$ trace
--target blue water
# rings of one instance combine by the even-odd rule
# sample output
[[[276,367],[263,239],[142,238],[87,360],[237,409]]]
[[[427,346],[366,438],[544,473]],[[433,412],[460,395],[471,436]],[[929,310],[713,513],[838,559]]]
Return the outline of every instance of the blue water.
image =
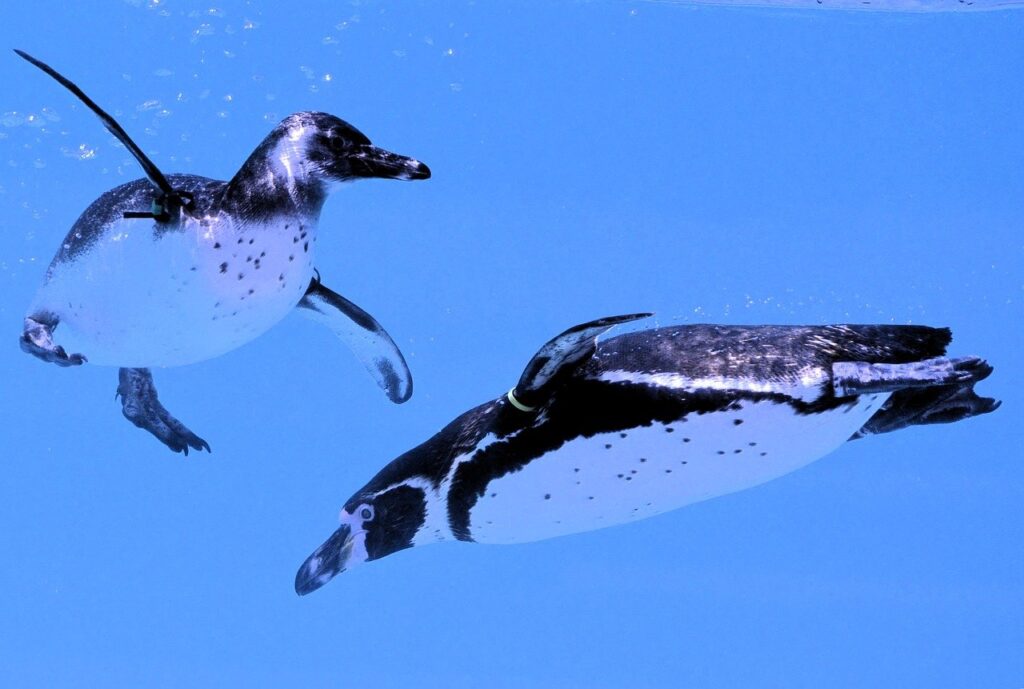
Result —
[[[4,5],[0,46],[24,48],[64,71],[114,114],[162,168],[228,179],[275,122],[294,110],[325,110],[349,120],[386,148],[423,159],[435,173],[429,182],[360,181],[329,199],[322,219],[318,264],[326,282],[381,319],[409,358],[417,389],[409,404],[392,406],[330,333],[296,316],[241,350],[203,364],[155,372],[163,402],[213,445],[213,455],[177,457],[120,417],[114,369],[48,367],[18,351],[22,316],[66,230],[89,201],[108,188],[142,175],[130,157],[66,91],[11,53],[0,57],[0,377],[0,686],[5,687],[889,687],[1019,687],[1024,685],[1024,393],[1024,171],[1024,12],[868,13],[702,7],[668,3],[201,3],[139,1],[70,7],[54,1]],[[542,342],[576,322],[640,310],[655,310],[658,322],[947,324],[955,333],[953,353],[987,356],[997,370],[978,390],[1005,401],[997,413],[949,426],[918,427],[857,442],[781,480],[636,524],[522,546],[441,545],[409,550],[349,572],[304,599],[291,590],[296,567],[334,528],[340,505],[387,461],[425,439],[457,414],[506,390]]]

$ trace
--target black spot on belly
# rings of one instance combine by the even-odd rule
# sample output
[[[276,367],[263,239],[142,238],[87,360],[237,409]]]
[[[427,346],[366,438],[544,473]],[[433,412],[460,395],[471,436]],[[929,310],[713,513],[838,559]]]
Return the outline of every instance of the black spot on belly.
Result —
[[[250,238],[248,242],[250,246],[251,245],[254,243],[254,239]]]
[[[294,260],[294,255],[289,255],[288,261],[292,261]]]
[[[588,500],[593,500],[594,498],[594,496],[588,496]]]
[[[750,442],[747,444],[751,447],[754,447],[758,444],[755,442]]]
[[[246,262],[251,262],[253,261],[253,257],[251,255],[247,257]]]
[[[672,470],[670,469],[665,469],[665,473],[672,473]]]
[[[743,422],[743,420],[738,418],[733,420],[733,424],[737,426],[742,424]]]
[[[718,450],[717,453],[719,455],[724,455],[725,453],[725,451],[723,450]]]
[[[684,437],[683,440],[684,443],[688,443],[691,442],[691,438],[687,437]]]
[[[761,451],[760,456],[763,456],[762,457],[767,455],[767,452],[762,452]]]
[[[544,497],[545,500],[549,500],[551,499],[551,495],[549,494],[545,494]]]
[[[607,443],[604,445],[605,449],[611,449],[612,445],[608,443]]]
[[[215,242],[214,245],[214,249],[219,249],[221,248],[221,244],[219,242]]]
[[[501,440],[476,453],[472,459],[459,464],[451,480],[448,497],[451,530],[463,541],[471,537],[468,521],[462,517],[484,493],[488,482],[518,471],[533,459],[558,450],[571,438],[591,438],[595,445],[615,436],[602,434],[626,432],[633,435],[633,429],[644,428],[657,432],[657,427],[679,429],[685,418],[703,419],[706,414],[726,412],[725,421],[728,427],[735,418],[747,419],[739,413],[727,414],[737,397],[745,402],[740,409],[746,413],[746,402],[769,401],[791,405],[795,414],[810,414],[839,407],[843,404],[829,398],[806,404],[775,393],[706,390],[684,395],[643,385],[621,384],[610,385],[603,381],[582,376],[570,378],[546,403],[545,414],[552,423],[539,423],[523,428],[520,412],[500,403],[490,403],[466,413],[474,426],[494,428]],[[675,461],[692,457],[694,461],[702,461],[688,449],[695,443],[703,456],[723,457],[735,448],[747,446],[746,433],[731,440],[731,447],[713,447],[711,437],[692,438],[682,457],[676,456]],[[467,420],[461,419],[443,432],[453,445]],[[610,354],[608,360],[593,364],[593,374],[614,366],[617,360]],[[601,471],[605,479],[621,474],[622,470],[609,466]],[[374,489],[383,489],[393,477],[375,479]],[[651,459],[651,469],[656,463],[663,471],[666,465]]]
[[[226,262],[222,262],[219,267],[220,269],[220,273],[226,273],[228,267],[228,263]]]
[[[238,280],[242,280],[244,277],[244,273],[240,273],[242,272],[238,273],[237,278]]]
[[[675,429],[672,427],[666,427],[665,430],[667,433],[671,433],[674,432]]]
[[[642,463],[644,463],[648,460],[646,458],[642,457],[638,460]]]
[[[241,245],[243,243],[243,239],[241,238],[240,237],[237,241],[237,244]]]
[[[304,252],[308,252],[309,244],[308,240],[307,242],[304,243]]]
[[[250,288],[248,291],[249,296],[250,295],[254,294],[254,289]],[[739,450],[736,451],[739,452]]]
[[[742,453],[742,449],[735,449],[734,452],[734,454],[737,454]]]

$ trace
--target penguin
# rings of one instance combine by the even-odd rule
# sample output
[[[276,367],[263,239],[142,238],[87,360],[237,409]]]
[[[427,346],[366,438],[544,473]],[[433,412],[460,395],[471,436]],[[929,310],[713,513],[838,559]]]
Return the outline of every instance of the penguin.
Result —
[[[918,424],[947,423],[994,411],[1000,403],[974,394],[974,384],[990,375],[992,367],[977,357],[945,358],[950,329],[908,325],[761,326],[675,325],[626,333],[598,343],[597,337],[612,327],[651,315],[635,314],[600,319],[571,328],[542,346],[511,391],[462,414],[430,439],[389,463],[343,505],[338,529],[301,566],[294,581],[297,594],[309,594],[343,571],[413,546],[449,540],[482,543],[522,543],[628,523],[770,481],[825,456],[846,441]]]
[[[345,182],[368,178],[423,180],[432,174],[424,163],[374,146],[364,134],[340,118],[321,112],[297,112],[280,121],[228,182],[187,174],[164,175],[117,123],[66,77],[23,51],[15,52],[72,91],[134,155],[148,176],[113,188],[96,199],[77,219],[51,263],[25,318],[20,348],[39,359],[64,367],[90,363],[120,368],[117,392],[124,416],[176,452],[209,449],[209,444],[167,411],[159,401],[150,368],[185,365],[219,356],[256,338],[294,310],[322,324],[349,346],[394,403],[405,402],[412,394],[412,380],[406,361],[391,337],[370,314],[323,284],[313,262],[320,214],[329,193]]]

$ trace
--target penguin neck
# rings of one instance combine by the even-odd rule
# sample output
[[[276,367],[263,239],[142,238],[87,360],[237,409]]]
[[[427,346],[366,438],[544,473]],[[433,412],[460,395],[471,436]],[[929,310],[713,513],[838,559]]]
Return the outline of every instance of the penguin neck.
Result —
[[[319,166],[306,155],[307,134],[300,130],[278,128],[274,130],[253,152],[228,184],[225,196],[226,204],[250,220],[256,220],[283,214],[303,216],[316,221],[334,183],[326,178]]]
[[[412,540],[414,545],[419,546],[449,540],[455,540],[449,525],[448,510],[446,491],[438,491],[430,481],[424,480],[421,485],[424,491],[425,511],[424,523],[417,530]]]

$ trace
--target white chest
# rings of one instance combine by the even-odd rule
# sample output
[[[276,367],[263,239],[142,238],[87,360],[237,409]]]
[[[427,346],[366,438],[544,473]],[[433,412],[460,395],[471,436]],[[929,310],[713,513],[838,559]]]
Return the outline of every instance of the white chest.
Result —
[[[139,367],[180,365],[211,358],[242,345],[266,331],[291,311],[304,293],[312,276],[316,223],[308,219],[284,218],[269,224],[238,226],[229,218],[218,217],[199,222],[192,221],[182,229],[154,235],[151,223],[137,220],[120,221],[109,226],[101,239],[72,261],[55,265],[49,282],[42,288],[32,308],[50,310],[61,319],[54,339],[67,350],[82,353],[94,364]]]
[[[526,465],[523,469],[492,481],[470,512],[470,529],[476,542],[501,543],[525,542],[616,525],[653,516],[696,502],[761,484],[797,469],[825,455],[840,446],[876,412],[887,395],[861,397],[855,405],[813,415],[797,416],[789,405],[770,402],[746,402],[736,411],[689,415],[686,421],[576,439]]]

